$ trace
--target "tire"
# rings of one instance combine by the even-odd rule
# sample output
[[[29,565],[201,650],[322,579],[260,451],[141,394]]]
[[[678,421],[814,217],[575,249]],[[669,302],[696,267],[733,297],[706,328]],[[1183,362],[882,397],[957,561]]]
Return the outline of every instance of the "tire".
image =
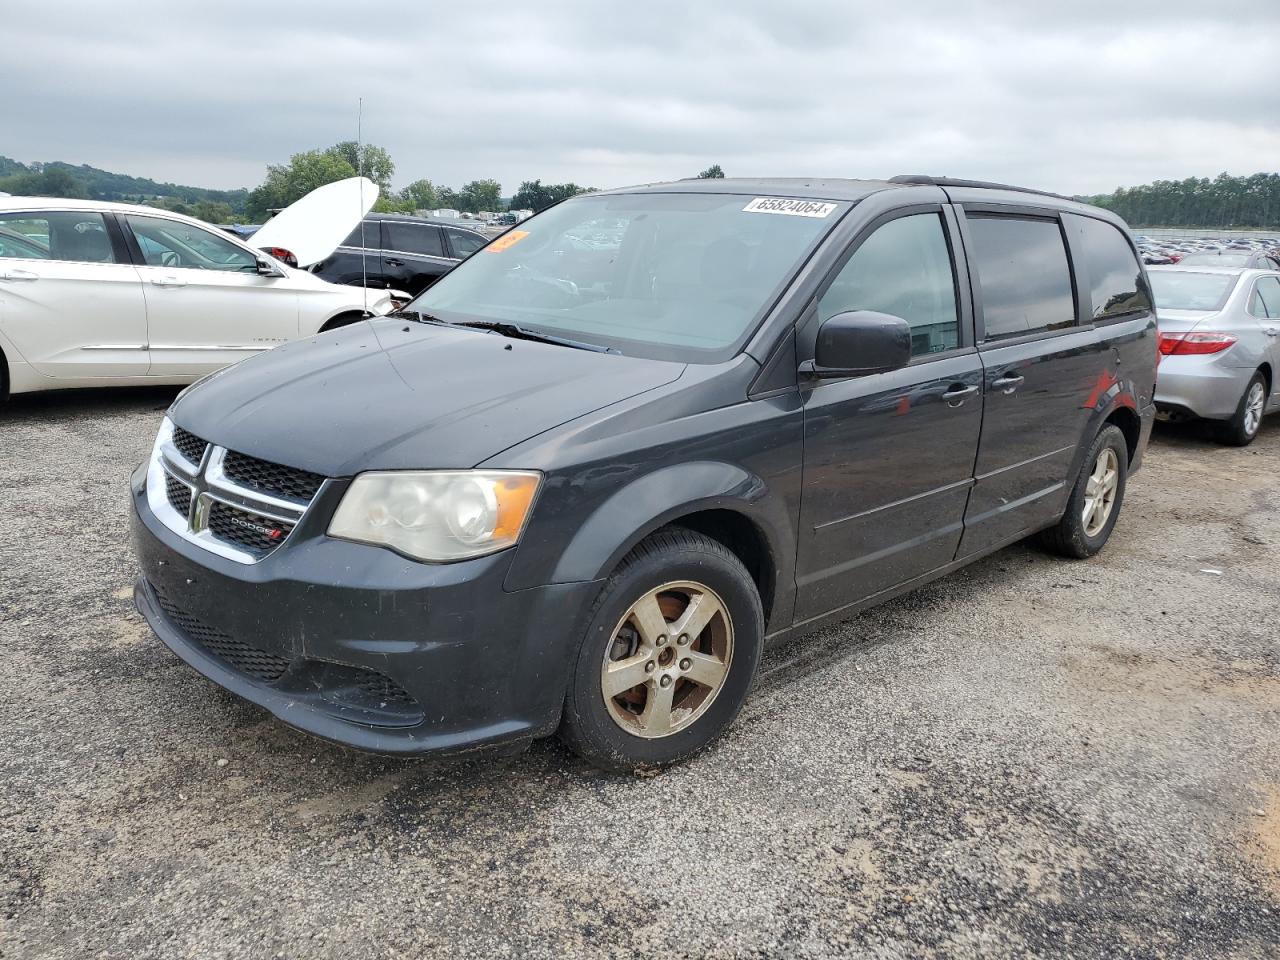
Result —
[[[1236,411],[1232,418],[1217,425],[1217,435],[1220,442],[1228,445],[1244,447],[1253,442],[1259,432],[1267,397],[1267,384],[1264,376],[1259,370],[1250,380],[1243,393]]]
[[[754,680],[763,645],[764,623],[761,600],[755,584],[741,561],[721,543],[682,527],[666,527],[641,542],[623,561],[606,582],[589,615],[586,634],[572,665],[559,735],[572,750],[601,769],[624,772],[665,767],[691,757],[721,735],[736,717]],[[700,618],[696,633],[663,632],[688,616]],[[606,681],[615,695],[606,696]]]
[[[1108,540],[1120,514],[1127,483],[1128,449],[1124,434],[1115,425],[1107,425],[1097,435],[1087,451],[1081,470],[1070,495],[1064,515],[1056,525],[1040,533],[1040,544],[1052,552],[1069,558],[1084,559],[1097,554]],[[1090,494],[1097,488],[1099,470],[1104,457],[1109,458],[1110,466],[1115,472],[1110,502],[1106,504],[1104,479],[1104,503],[1105,515],[1100,518],[1093,512],[1086,518],[1086,508],[1098,500]]]

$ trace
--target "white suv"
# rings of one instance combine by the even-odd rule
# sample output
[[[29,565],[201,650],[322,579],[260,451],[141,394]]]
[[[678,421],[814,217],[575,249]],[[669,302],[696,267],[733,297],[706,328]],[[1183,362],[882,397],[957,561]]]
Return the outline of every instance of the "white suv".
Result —
[[[125,204],[50,198],[0,197],[0,394],[87,386],[185,383],[275,345],[360,319],[365,313],[384,314],[393,307],[388,293],[330,284],[305,271],[295,269],[202,222],[162,210]]]

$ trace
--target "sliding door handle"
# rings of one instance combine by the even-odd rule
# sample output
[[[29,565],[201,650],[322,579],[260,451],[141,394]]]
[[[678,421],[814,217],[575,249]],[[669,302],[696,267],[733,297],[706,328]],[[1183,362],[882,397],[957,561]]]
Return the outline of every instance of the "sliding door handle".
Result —
[[[955,384],[943,394],[943,399],[951,406],[956,407],[960,406],[969,398],[976,395],[980,392],[980,387],[972,385]]]
[[[991,382],[991,389],[1000,391],[1008,395],[1014,393],[1019,386],[1024,382],[1024,377],[1017,375],[1006,375]]]
[[[0,273],[0,278],[13,281],[33,281],[39,279],[39,275],[30,271],[19,269],[12,269]]]

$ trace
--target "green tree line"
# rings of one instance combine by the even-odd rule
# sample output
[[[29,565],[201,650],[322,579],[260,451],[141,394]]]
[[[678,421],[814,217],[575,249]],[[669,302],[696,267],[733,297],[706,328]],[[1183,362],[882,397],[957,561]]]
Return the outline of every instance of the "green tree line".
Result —
[[[175,184],[110,172],[84,164],[74,165],[62,161],[26,164],[0,156],[0,191],[22,196],[45,196],[145,203],[168,208],[216,222],[225,222],[243,214],[248,190],[216,190]]]
[[[390,185],[396,166],[387,149],[371,144],[359,146],[353,141],[344,141],[327,148],[295,153],[286,164],[270,165],[264,183],[248,193],[245,215],[258,223],[275,210],[285,207],[321,185],[362,174],[377,183],[380,189],[380,197],[374,209],[383,212],[410,212],[423,209],[449,208],[472,213],[503,210],[500,183],[491,179],[472,180],[458,188],[437,185],[425,178],[413,181],[397,192]]]
[[[1180,227],[1197,228],[1280,229],[1280,173],[1259,173],[1249,176],[1233,176],[1223,172],[1214,178],[1189,178],[1178,181],[1157,181],[1146,185],[1117,189],[1114,193],[1084,198],[1089,202],[1114,211],[1132,227]]]
[[[262,223],[276,210],[287,206],[321,185],[361,174],[378,183],[381,195],[374,209],[383,212],[406,212],[443,208],[475,213],[508,209],[539,211],[569,197],[596,190],[573,183],[545,184],[539,179],[523,181],[509,201],[503,199],[501,183],[493,179],[475,179],[455,188],[436,184],[427,179],[416,180],[397,191],[391,185],[396,166],[387,150],[377,145],[343,141],[329,147],[296,153],[286,163],[268,165],[264,182],[252,190],[216,190],[181,185],[114,173],[90,166],[56,162],[26,164],[0,155],[0,191],[23,196],[43,196],[133,202],[164,208],[213,223],[240,221]],[[717,178],[725,176],[718,163],[697,174],[702,178]]]

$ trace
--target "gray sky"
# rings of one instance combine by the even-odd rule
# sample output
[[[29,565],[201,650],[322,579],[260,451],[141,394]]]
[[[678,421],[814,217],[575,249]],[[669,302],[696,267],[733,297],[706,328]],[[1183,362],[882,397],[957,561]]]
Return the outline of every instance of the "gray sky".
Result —
[[[689,176],[718,161],[729,175],[879,176],[918,172],[1010,181],[1067,192],[1096,192],[1155,179],[1276,170],[1280,156],[1280,3],[1218,4],[1204,0],[1025,2],[839,2],[538,0],[525,4],[322,0],[300,3],[227,0],[196,5],[147,0],[59,1],[53,4],[9,4],[4,14],[5,53],[0,66],[0,153],[24,161],[61,159],[179,183],[216,187],[254,186],[269,162],[355,136],[357,97],[364,96],[364,139],[388,148],[397,164],[396,186],[424,176],[442,185],[493,176],[509,195],[524,178],[604,187]]]

